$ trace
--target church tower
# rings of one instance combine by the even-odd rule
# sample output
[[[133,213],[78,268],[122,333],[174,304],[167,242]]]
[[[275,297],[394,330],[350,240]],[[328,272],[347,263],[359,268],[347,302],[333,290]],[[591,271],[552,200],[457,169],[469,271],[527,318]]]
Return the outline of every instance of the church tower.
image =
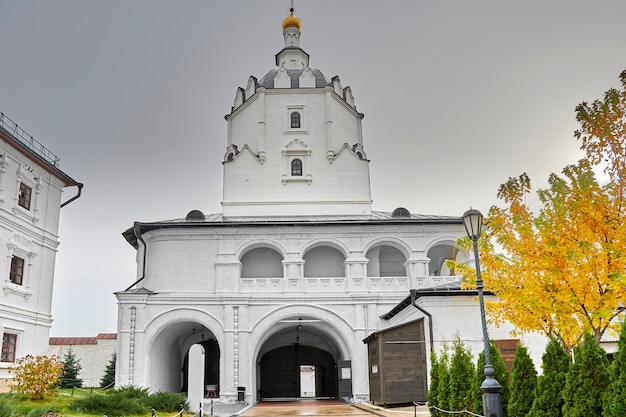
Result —
[[[250,76],[245,88],[238,88],[231,112],[225,116],[228,123],[227,146],[223,162],[224,175],[222,208],[224,217],[291,216],[329,215],[371,216],[371,203],[369,165],[363,146],[361,125],[364,114],[357,111],[350,87],[342,87],[338,76],[328,79],[320,70],[309,67],[309,56],[300,46],[302,23],[291,7],[289,15],[282,22],[284,48],[276,54],[276,66],[260,78]]]

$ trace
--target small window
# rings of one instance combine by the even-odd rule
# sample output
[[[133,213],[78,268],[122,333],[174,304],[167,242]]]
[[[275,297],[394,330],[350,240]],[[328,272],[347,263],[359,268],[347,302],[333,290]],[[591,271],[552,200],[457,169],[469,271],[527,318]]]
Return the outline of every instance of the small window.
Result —
[[[292,112],[291,115],[291,128],[301,128],[301,117],[299,112]]]
[[[16,350],[17,334],[3,333],[2,344],[1,356],[0,361],[2,362],[15,362],[15,354]]]
[[[293,159],[291,163],[291,175],[294,176],[302,176],[302,161],[299,159]]]
[[[11,261],[10,278],[9,276],[11,282],[18,285],[22,285],[22,283],[24,272],[24,259],[17,256],[13,256]]]
[[[26,209],[26,210],[30,210],[31,198],[32,192],[32,188],[27,185],[23,183],[20,183],[20,187],[18,197],[18,205]]]

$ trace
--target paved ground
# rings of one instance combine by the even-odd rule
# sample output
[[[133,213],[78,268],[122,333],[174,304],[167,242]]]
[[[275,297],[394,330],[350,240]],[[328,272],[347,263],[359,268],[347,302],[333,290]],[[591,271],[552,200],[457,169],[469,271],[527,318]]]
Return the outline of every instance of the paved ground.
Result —
[[[260,402],[240,415],[242,417],[271,417],[294,416],[308,416],[312,417],[325,416],[368,417],[409,417],[414,415],[414,411],[412,407],[394,410],[389,410],[378,407],[371,407],[364,405],[354,405],[335,400],[298,400],[300,401]],[[427,410],[417,409],[417,416],[424,416],[429,415]]]

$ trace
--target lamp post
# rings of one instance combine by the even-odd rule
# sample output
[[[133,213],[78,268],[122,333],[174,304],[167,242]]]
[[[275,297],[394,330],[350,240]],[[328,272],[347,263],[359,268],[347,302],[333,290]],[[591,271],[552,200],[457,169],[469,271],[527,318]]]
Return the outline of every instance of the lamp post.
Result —
[[[495,374],[491,361],[489,345],[489,338],[487,329],[483,290],[484,285],[481,277],[478,246],[477,242],[480,237],[483,221],[483,217],[479,210],[471,209],[463,214],[462,219],[468,236],[472,241],[475,261],[476,277],[476,287],[479,297],[481,320],[483,336],[485,363],[484,372],[485,378],[481,386],[482,395],[483,411],[485,417],[502,417],[501,397],[500,393],[501,389],[500,385],[494,376]]]

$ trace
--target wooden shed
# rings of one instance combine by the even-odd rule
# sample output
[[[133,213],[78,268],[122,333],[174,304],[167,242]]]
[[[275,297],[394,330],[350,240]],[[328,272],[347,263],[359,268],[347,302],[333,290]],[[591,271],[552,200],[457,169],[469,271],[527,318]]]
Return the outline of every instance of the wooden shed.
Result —
[[[426,402],[427,388],[427,366],[426,345],[424,329],[424,319],[420,319],[374,333],[362,341],[368,345],[370,399],[373,403],[394,404],[414,402]]]

